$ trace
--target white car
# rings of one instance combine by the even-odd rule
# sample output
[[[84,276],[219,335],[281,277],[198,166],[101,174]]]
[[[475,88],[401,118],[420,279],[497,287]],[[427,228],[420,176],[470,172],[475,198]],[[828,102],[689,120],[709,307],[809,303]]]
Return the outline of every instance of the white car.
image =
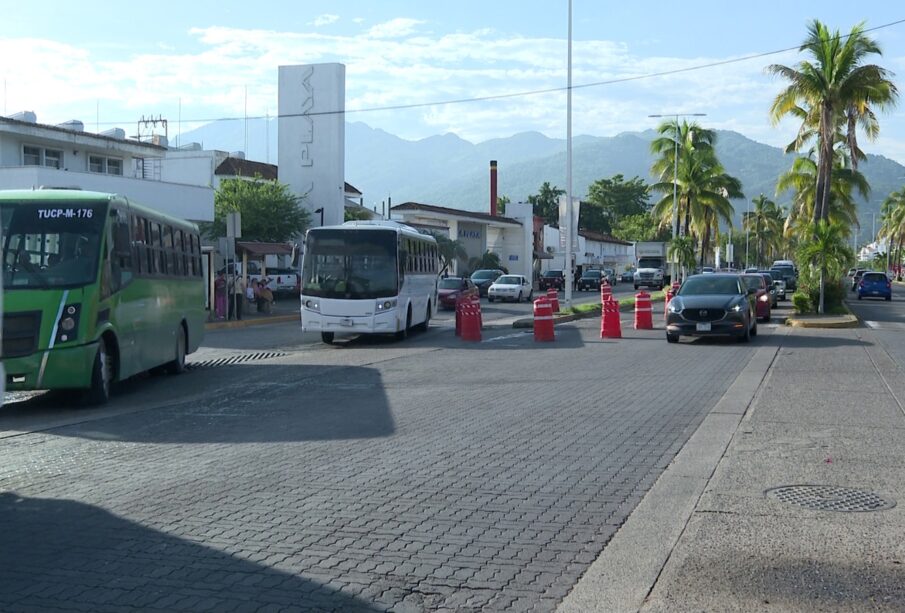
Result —
[[[488,301],[493,302],[497,299],[504,301],[509,300],[519,302],[523,300],[530,301],[533,295],[533,289],[529,280],[524,275],[502,275],[488,288]]]

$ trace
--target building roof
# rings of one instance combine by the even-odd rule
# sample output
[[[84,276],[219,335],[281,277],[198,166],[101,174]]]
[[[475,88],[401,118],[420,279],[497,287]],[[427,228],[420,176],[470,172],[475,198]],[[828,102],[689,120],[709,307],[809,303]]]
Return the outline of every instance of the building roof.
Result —
[[[238,252],[245,252],[253,256],[276,255],[291,255],[293,252],[293,246],[285,243],[260,242],[254,241],[236,241],[236,247]]]
[[[83,131],[79,131],[69,128],[14,119],[0,116],[0,124],[7,124],[14,127],[35,128],[51,131],[70,136],[76,135],[84,137],[88,137],[111,143],[121,144],[146,148],[152,150],[156,153],[161,154],[167,150],[167,147],[133,139],[122,139],[105,135]]]
[[[589,240],[600,242],[604,242],[631,246],[633,243],[616,238],[609,235],[588,230],[579,230],[578,234]]]
[[[484,213],[444,207],[433,205],[423,204],[412,202],[408,202],[391,207],[391,212],[404,212],[406,211],[435,213],[443,215],[461,217],[487,222],[497,222],[518,225],[522,225],[519,221],[511,218],[500,216],[493,216],[488,213]]]
[[[263,179],[273,181],[277,180],[277,167],[276,165],[242,159],[235,157],[227,157],[215,170],[215,175],[224,176],[254,177],[259,176]]]
[[[347,182],[344,182],[344,190],[346,194],[351,195],[356,195],[361,196],[362,192]]]

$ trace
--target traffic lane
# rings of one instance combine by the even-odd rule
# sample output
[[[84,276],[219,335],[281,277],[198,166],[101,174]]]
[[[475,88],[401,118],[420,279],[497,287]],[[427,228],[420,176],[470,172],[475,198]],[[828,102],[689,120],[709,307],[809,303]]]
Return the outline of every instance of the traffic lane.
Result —
[[[386,608],[501,610],[533,608],[551,612],[589,566],[748,360],[757,346],[731,343],[667,345],[662,332],[625,329],[621,341],[601,340],[596,320],[584,320],[559,329],[557,341],[537,345],[529,334],[499,343],[464,344],[448,334],[415,336],[403,343],[302,352],[272,362],[209,370],[212,381],[174,377],[208,389],[208,398],[177,397],[147,410],[12,438],[0,447],[0,480],[23,499],[50,498],[96,507],[166,540],[143,538],[114,548],[113,562],[138,556],[167,570],[193,553],[190,545],[212,548],[261,565],[244,569],[244,597],[260,606],[282,603],[286,594],[268,592],[273,574],[288,573],[300,581],[339,587],[341,597],[354,596]],[[113,563],[67,576],[71,583],[131,584],[134,565]],[[35,543],[20,553],[19,563],[37,576],[54,574],[40,530]],[[206,567],[205,589],[235,603],[235,576]],[[107,607],[140,606],[141,588],[104,594]],[[79,555],[111,555],[108,541],[78,542]],[[636,392],[653,381],[670,392],[668,399]],[[420,342],[445,342],[444,351],[414,352]],[[38,606],[35,595],[23,594],[16,604]],[[294,602],[311,604],[301,586]],[[570,334],[580,334],[582,343],[563,343]],[[344,606],[327,597],[323,609]],[[181,598],[184,584],[167,584]],[[163,385],[153,390],[156,397],[170,392]],[[344,362],[324,366],[331,357]]]
[[[859,300],[851,294],[845,303],[864,325],[878,332],[874,336],[887,352],[901,367],[905,367],[905,289],[900,285],[894,284],[891,302],[880,299],[866,299]]]

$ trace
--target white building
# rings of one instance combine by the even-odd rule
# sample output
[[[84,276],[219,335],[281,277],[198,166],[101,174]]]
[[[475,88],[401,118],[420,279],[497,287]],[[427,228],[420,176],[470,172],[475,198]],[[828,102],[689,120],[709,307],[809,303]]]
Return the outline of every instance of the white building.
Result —
[[[488,251],[497,254],[501,264],[512,274],[523,274],[531,278],[533,253],[531,205],[526,203],[509,204],[506,209],[510,216],[500,216],[412,202],[408,202],[391,207],[391,218],[424,230],[441,234],[457,241],[465,248],[468,258],[479,257]],[[463,273],[467,262],[455,262],[451,274]]]
[[[574,264],[583,268],[593,267],[604,268],[613,268],[619,273],[633,264],[634,255],[633,243],[599,233],[586,230],[578,230],[578,244],[573,247],[575,255]],[[565,261],[560,240],[560,229],[546,224],[543,228],[543,245],[545,252],[553,257],[542,261],[542,272],[553,269],[563,269]]]
[[[0,189],[24,189],[42,187],[62,187],[121,194],[140,203],[174,216],[194,221],[212,221],[214,214],[214,192],[209,175],[205,181],[176,180],[165,178],[165,160],[168,154],[165,139],[159,136],[156,143],[127,139],[123,130],[117,128],[98,134],[86,132],[81,121],[72,121],[56,126],[38,124],[34,112],[24,112],[11,117],[0,117]]]

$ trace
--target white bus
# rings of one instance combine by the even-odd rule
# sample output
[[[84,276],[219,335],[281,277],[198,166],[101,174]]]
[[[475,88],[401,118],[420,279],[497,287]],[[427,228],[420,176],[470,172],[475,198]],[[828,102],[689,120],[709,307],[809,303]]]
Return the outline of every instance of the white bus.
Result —
[[[303,261],[301,288],[301,323],[303,332],[320,332],[323,343],[332,343],[336,334],[395,334],[398,339],[404,339],[413,327],[426,330],[437,307],[437,288],[439,268],[439,256],[435,238],[407,225],[392,221],[350,221],[338,226],[313,228],[307,232]]]

